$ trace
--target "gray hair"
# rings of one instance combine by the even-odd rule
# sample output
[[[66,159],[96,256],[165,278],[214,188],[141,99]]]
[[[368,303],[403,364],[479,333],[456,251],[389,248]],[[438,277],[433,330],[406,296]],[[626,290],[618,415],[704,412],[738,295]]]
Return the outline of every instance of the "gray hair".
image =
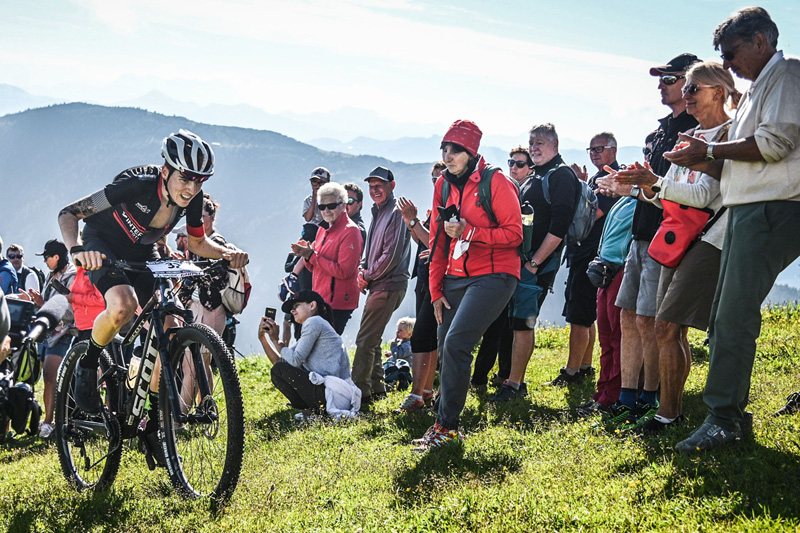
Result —
[[[718,25],[713,34],[713,44],[716,50],[737,40],[747,43],[752,43],[757,34],[762,34],[773,48],[777,48],[779,32],[777,26],[763,7],[748,7],[740,10]]]
[[[597,134],[592,137],[592,141],[596,139],[601,138],[605,139],[606,144],[612,147],[617,148],[617,141],[613,133],[608,131],[604,131]]]
[[[336,183],[330,182],[321,186],[317,192],[317,200],[320,204],[321,199],[326,196],[335,198],[337,202],[346,203],[348,200],[348,195],[343,185]]]
[[[529,136],[545,136],[552,141],[558,141],[558,135],[556,131],[555,126],[551,123],[546,123],[542,124],[537,124],[533,126],[529,132]]]

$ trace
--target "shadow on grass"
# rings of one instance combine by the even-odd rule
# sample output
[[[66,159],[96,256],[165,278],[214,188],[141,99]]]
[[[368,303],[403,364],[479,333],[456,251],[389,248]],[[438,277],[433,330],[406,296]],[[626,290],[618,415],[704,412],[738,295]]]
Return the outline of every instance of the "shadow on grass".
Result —
[[[12,439],[5,439],[0,446],[8,452],[8,456],[0,457],[0,464],[8,464],[18,461],[21,457],[43,453],[49,450],[54,444],[50,441],[43,440],[35,436],[27,436],[17,436]]]
[[[84,499],[76,499],[74,506],[65,522],[63,515],[57,516],[59,520],[49,521],[48,527],[53,531],[62,531],[69,532],[73,531],[108,530],[126,530],[126,524],[131,517],[129,502],[135,498],[133,491],[110,491],[95,493]],[[47,515],[39,506],[18,506],[7,519],[8,531],[31,531],[32,526],[38,521],[40,525]]]
[[[398,498],[404,503],[417,503],[429,501],[433,492],[442,491],[442,482],[451,479],[456,479],[460,483],[472,479],[485,483],[499,483],[509,475],[519,471],[522,467],[523,461],[519,454],[511,447],[499,445],[487,449],[473,450],[467,453],[462,443],[454,443],[439,449],[435,449],[424,453],[418,462],[398,470],[393,478],[393,485]]]

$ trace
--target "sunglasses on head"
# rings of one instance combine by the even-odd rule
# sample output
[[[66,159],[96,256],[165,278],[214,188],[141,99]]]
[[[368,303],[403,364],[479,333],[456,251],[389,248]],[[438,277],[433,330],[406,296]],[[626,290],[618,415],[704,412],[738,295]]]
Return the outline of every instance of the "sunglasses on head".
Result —
[[[342,202],[333,202],[335,203],[322,204],[318,204],[319,209],[322,211],[327,210],[331,210],[331,211],[335,209],[339,206],[342,205]]]
[[[693,95],[697,93],[701,88],[708,88],[715,87],[712,85],[702,85],[694,83],[683,86],[681,91],[684,96],[688,94],[689,95]]]
[[[508,162],[509,167],[512,168],[515,166],[520,169],[524,168],[525,167],[529,165],[526,161],[522,160],[509,159]]]
[[[9,259],[17,259],[17,258],[21,259],[23,258],[23,254],[21,253],[16,254],[12,253],[9,253],[8,256]]]
[[[683,79],[686,77],[683,75],[662,75],[660,78],[661,83],[668,86],[672,85],[676,83],[681,79]]]
[[[612,148],[614,148],[610,145],[606,145],[604,146],[599,146],[586,148],[586,152],[588,153],[592,153],[601,154],[604,150]]]

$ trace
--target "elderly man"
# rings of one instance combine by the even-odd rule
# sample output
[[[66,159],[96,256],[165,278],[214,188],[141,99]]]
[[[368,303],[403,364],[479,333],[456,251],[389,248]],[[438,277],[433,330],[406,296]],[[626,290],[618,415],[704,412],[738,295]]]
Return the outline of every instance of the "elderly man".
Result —
[[[524,381],[525,372],[535,345],[534,330],[541,307],[558,271],[563,243],[573,217],[579,184],[574,172],[564,162],[559,152],[558,136],[553,124],[547,123],[534,126],[530,131],[529,152],[534,165],[535,179],[529,179],[521,188],[520,201],[523,205],[527,202],[532,206],[535,214],[533,222],[530,252],[523,260],[520,281],[511,300],[510,306],[514,333],[510,374],[495,394],[489,397],[490,401],[506,401],[527,395],[527,387]],[[545,198],[543,186],[548,183],[550,202]]]
[[[382,380],[383,376],[381,341],[383,332],[391,317],[402,301],[408,285],[411,242],[410,234],[404,222],[393,193],[395,183],[393,173],[387,168],[380,166],[373,169],[367,179],[370,196],[374,202],[372,210],[372,220],[364,247],[364,257],[357,281],[362,294],[369,291],[363,311],[362,318],[356,341],[356,350],[353,361],[352,379],[362,392],[362,405],[369,405],[374,401],[385,396],[385,387]]]
[[[614,190],[619,194],[627,194],[638,199],[633,222],[633,241],[625,265],[625,269],[616,303],[622,309],[620,317],[621,337],[621,389],[618,402],[614,404],[605,423],[610,430],[633,424],[639,417],[656,415],[657,395],[660,380],[657,342],[655,335],[655,318],[657,307],[657,293],[661,268],[648,254],[648,247],[662,220],[661,209],[643,199],[639,188],[623,186]],[[697,120],[686,112],[686,104],[681,91],[685,83],[684,73],[699,59],[694,55],[685,53],[674,58],[665,65],[650,68],[650,75],[659,77],[658,88],[661,94],[661,102],[671,109],[671,113],[660,120],[649,161],[654,173],[663,177],[671,165],[662,155],[675,146],[679,134],[696,126]],[[642,367],[644,367],[644,383],[641,395],[637,394]]]
[[[664,156],[675,164],[700,170],[719,179],[723,202],[728,208],[728,225],[723,246],[719,279],[711,313],[709,370],[704,396],[709,411],[706,420],[690,437],[676,445],[675,449],[687,453],[711,449],[739,441],[747,424],[745,414],[756,347],[761,325],[761,305],[780,272],[800,255],[800,240],[796,237],[800,220],[800,59],[786,57],[777,48],[778,29],[765,9],[757,7],[741,9],[718,26],[713,35],[713,46],[722,52],[723,66],[752,83],[739,105],[726,142],[710,143],[685,135],[681,137],[688,145]]]
[[[597,319],[597,288],[590,281],[586,273],[589,264],[597,254],[606,214],[616,202],[615,198],[609,195],[597,194],[598,206],[595,223],[589,235],[583,241],[567,245],[565,254],[569,268],[569,273],[566,286],[563,314],[570,326],[569,354],[567,364],[549,385],[560,386],[583,383],[585,377],[594,375],[594,370],[591,364],[596,334],[595,323]],[[616,161],[617,143],[613,133],[603,132],[594,136],[587,151],[598,172],[589,179],[586,167],[571,166],[580,180],[585,181],[592,190],[598,192],[597,179],[608,174],[603,167],[608,166],[615,170],[619,168]]]

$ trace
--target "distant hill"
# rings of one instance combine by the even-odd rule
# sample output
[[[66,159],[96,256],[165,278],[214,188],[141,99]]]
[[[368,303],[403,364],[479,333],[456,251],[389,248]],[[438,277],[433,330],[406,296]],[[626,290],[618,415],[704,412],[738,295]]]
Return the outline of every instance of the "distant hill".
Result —
[[[19,88],[9,85],[0,83],[0,116],[7,114],[58,103],[64,101],[53,98],[43,96],[33,95]]]

